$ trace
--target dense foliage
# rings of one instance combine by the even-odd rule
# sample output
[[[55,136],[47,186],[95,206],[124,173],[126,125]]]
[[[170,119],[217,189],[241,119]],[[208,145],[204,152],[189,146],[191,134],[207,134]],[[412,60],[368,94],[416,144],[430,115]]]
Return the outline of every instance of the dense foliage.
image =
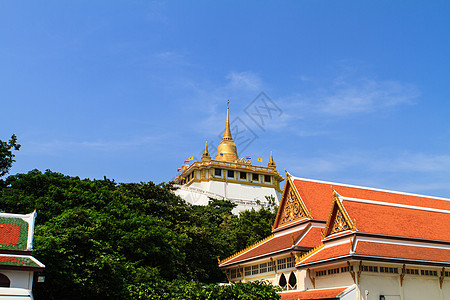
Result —
[[[208,206],[190,206],[172,193],[172,184],[136,183],[118,184],[109,179],[99,180],[80,179],[49,171],[43,173],[35,169],[26,174],[13,175],[0,182],[0,206],[3,211],[15,213],[29,213],[37,209],[38,215],[35,231],[34,246],[34,255],[46,265],[46,283],[35,285],[35,299],[239,299],[279,299],[272,286],[262,283],[242,284],[219,286],[210,284],[220,282],[226,282],[226,278],[217,265],[217,257],[224,258],[269,235],[275,215],[271,209],[243,212],[239,217],[231,214],[233,203],[214,199]]]

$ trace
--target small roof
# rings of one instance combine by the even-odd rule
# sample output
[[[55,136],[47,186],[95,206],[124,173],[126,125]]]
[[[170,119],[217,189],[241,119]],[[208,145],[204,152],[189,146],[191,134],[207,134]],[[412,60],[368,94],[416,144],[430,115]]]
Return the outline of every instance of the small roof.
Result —
[[[22,214],[0,213],[0,251],[5,250],[32,251],[32,244],[36,214],[36,212],[31,213],[26,215]]]
[[[29,255],[22,255],[4,254],[0,254],[0,268],[3,269],[24,269],[39,270],[43,270],[46,266],[40,262],[35,258]]]
[[[390,203],[383,203],[369,202],[354,200],[349,200],[343,197],[342,204],[349,217],[354,224],[358,232],[371,233],[381,235],[445,241],[450,242],[450,231],[448,227],[450,223],[450,211],[442,210],[431,210],[418,206],[400,206]]]
[[[309,254],[304,256],[297,266],[301,268],[305,268],[311,265],[316,265],[343,259],[348,260],[354,259],[359,260],[389,261],[402,263],[432,265],[450,265],[450,247],[445,247],[433,245],[420,244],[414,245],[407,245],[396,242],[383,242],[372,240],[374,241],[358,241],[352,250],[352,243],[348,241],[343,243],[326,244],[313,250]]]
[[[354,288],[354,285],[349,287],[345,287],[325,289],[319,289],[309,290],[297,292],[285,292],[281,293],[281,300],[303,300],[334,299],[338,299]]]
[[[220,262],[220,267],[241,263],[263,257],[267,255],[272,255],[298,249],[300,250],[311,249],[321,242],[321,232],[322,228],[308,226],[302,230],[277,236],[272,236],[230,257]]]
[[[296,177],[288,174],[295,186],[303,202],[311,214],[312,218],[322,220],[327,220],[331,203],[333,199],[332,188],[341,196],[347,198],[353,198],[387,202],[388,203],[418,206],[428,208],[450,210],[450,199],[420,195],[408,193],[351,185],[339,183],[315,180]]]

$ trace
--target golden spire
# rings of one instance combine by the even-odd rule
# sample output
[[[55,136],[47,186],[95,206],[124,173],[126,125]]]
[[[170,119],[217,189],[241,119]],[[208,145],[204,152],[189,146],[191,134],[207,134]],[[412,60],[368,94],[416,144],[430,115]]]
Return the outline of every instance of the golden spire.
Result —
[[[207,143],[207,141],[205,144],[205,148],[203,153],[202,155],[202,159],[200,160],[204,161],[208,161],[212,159],[211,158],[208,150]]]
[[[270,159],[268,163],[268,167],[275,168],[276,168],[275,162],[273,161],[273,157],[272,152],[271,150]]]
[[[223,137],[223,140],[232,140],[231,132],[229,122],[229,108],[227,104],[227,113],[225,129]]]
[[[207,144],[207,140],[205,143],[205,147],[203,155],[208,156],[209,156],[209,154]]]
[[[219,145],[218,147],[217,154],[215,160],[220,161],[236,162],[238,159],[237,151],[235,143],[232,138],[231,133],[229,119],[229,102],[228,100],[227,109],[227,113],[225,129],[222,141]]]

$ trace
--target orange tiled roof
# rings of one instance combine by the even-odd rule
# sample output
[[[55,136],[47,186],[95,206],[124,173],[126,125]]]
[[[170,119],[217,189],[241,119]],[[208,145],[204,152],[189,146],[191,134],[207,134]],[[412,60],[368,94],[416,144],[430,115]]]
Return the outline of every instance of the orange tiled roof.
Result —
[[[337,183],[318,181],[307,179],[292,177],[292,180],[305,205],[314,219],[327,220],[329,209],[333,200],[332,195],[331,186],[339,194],[344,197],[380,201],[408,205],[420,206],[429,208],[450,210],[450,201],[445,199],[410,194],[392,191],[374,189],[372,188],[352,186]]]
[[[395,258],[401,259],[443,262],[450,263],[450,250],[446,249],[442,249],[425,247],[408,246],[404,245],[381,243],[365,242],[357,242],[355,254],[360,255]]]
[[[311,227],[311,229],[297,242],[296,246],[303,247],[313,248],[316,247],[321,244],[322,232],[323,228],[315,227]]]
[[[7,224],[1,223],[0,226],[0,244],[5,245],[17,245],[19,242],[20,233],[21,225],[17,224]]]
[[[344,288],[322,289],[314,290],[310,290],[298,292],[285,292],[281,293],[281,300],[304,300],[333,299],[337,299],[338,295],[348,288],[346,287],[342,287]]]
[[[375,242],[359,241],[358,240],[354,254],[350,252],[351,248],[350,242],[338,245],[327,245],[301,261],[300,266],[305,264],[316,263],[323,261],[348,255],[349,256],[359,259],[363,256],[368,256],[380,258],[388,258],[402,260],[408,260],[421,261],[450,263],[450,250],[448,249],[437,248],[416,246]]]
[[[450,213],[426,211],[408,208],[381,205],[349,201],[344,200],[343,205],[352,221],[356,224],[356,227],[359,232],[373,233],[377,234],[435,240],[450,241],[450,230],[447,228],[450,223]]]
[[[320,249],[314,253],[310,255],[305,259],[301,261],[301,264],[305,264],[309,263],[316,262],[328,259],[349,255],[351,249],[351,245],[348,241],[348,243],[330,246],[326,246]]]
[[[293,246],[293,238],[295,242],[303,234],[305,230],[301,231],[298,231],[292,234],[285,234],[280,236],[274,237],[261,244],[249,249],[248,251],[244,252],[240,255],[234,257],[227,261],[222,262],[220,266],[223,266],[243,261],[261,256],[266,254],[284,250],[287,249],[291,249]]]

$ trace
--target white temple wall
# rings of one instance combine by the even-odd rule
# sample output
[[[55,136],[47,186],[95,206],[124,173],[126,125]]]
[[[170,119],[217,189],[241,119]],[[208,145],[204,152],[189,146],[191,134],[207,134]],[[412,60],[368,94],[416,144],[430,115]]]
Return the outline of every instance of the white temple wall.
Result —
[[[1,273],[5,275],[9,278],[11,284],[10,287],[13,288],[19,288],[30,289],[32,288],[33,278],[33,272],[26,271],[4,270],[0,270],[0,274]]]
[[[345,273],[341,273],[323,276],[324,277],[316,277],[315,282],[315,287],[316,289],[329,288],[338,287],[349,286],[353,284],[354,284],[353,280],[350,274],[351,273],[346,272]]]
[[[380,295],[384,295],[386,300],[414,300],[435,299],[439,300],[450,299],[450,280],[446,279],[444,282],[442,290],[440,289],[438,276],[432,276],[428,277],[422,276],[410,276],[406,275],[401,286],[400,283],[400,279],[398,274],[394,275],[365,275],[361,276],[360,293],[361,294],[359,299],[363,300],[380,299]],[[366,299],[365,294],[366,289],[369,293]]]

